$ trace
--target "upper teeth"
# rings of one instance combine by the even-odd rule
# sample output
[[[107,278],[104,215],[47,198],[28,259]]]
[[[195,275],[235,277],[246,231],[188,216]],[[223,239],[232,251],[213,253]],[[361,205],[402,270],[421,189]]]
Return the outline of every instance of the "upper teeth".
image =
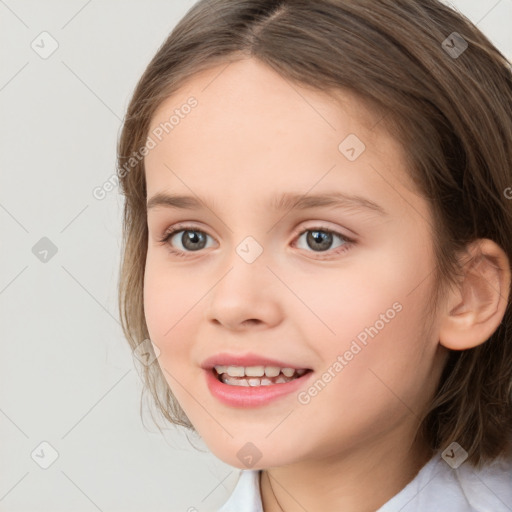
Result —
[[[239,366],[226,366],[218,365],[214,367],[219,375],[226,373],[230,376],[235,377],[242,377],[246,376],[253,377],[261,377],[264,375],[267,377],[277,377],[282,372],[287,377],[292,377],[296,371],[299,376],[303,374],[307,371],[303,369],[294,370],[294,368],[282,368],[270,366],[251,366],[247,367]]]

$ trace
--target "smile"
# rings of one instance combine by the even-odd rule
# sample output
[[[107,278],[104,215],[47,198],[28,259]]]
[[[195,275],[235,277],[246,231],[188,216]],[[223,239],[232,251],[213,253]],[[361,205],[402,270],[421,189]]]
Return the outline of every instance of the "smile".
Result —
[[[221,366],[218,370],[214,367],[207,369],[203,369],[206,379],[207,388],[213,397],[225,405],[238,408],[247,408],[264,406],[281,398],[292,397],[305,386],[314,373],[311,369],[298,369],[260,366],[254,367]],[[258,376],[250,375],[258,372]]]
[[[309,370],[305,369],[283,368],[272,366],[226,366],[218,365],[214,367],[214,371],[219,381],[230,386],[240,386],[247,387],[268,386],[278,384],[284,384],[304,375]]]

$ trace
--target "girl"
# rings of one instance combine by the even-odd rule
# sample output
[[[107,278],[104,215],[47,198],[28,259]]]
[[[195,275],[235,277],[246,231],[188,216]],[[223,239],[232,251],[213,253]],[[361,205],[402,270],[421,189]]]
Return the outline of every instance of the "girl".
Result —
[[[182,19],[145,70],[129,105],[118,147],[119,179],[125,196],[123,257],[119,294],[123,330],[134,351],[148,338],[155,353],[143,365],[147,385],[165,419],[196,431],[218,458],[242,470],[237,486],[221,512],[330,511],[512,511],[512,356],[510,292],[512,239],[512,77],[508,61],[472,23],[437,0],[201,0]]]

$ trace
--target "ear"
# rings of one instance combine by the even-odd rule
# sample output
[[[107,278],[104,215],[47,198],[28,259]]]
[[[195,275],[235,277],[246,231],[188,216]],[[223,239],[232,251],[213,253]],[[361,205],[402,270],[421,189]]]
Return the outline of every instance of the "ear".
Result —
[[[463,266],[464,277],[458,287],[450,291],[445,303],[445,310],[441,319],[439,338],[440,344],[451,350],[463,350],[472,348],[485,342],[495,331],[501,323],[507,307],[510,289],[511,272],[508,257],[499,245],[488,239],[479,239],[468,245],[467,251],[469,258]]]

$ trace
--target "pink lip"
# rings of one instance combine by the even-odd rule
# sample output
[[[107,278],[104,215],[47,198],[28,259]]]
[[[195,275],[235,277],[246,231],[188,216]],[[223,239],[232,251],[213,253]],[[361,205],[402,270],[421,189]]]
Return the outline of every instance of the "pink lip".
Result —
[[[227,353],[220,353],[208,358],[201,363],[201,368],[209,370],[218,365],[227,366],[273,366],[281,368],[308,369],[306,366],[298,366],[291,363],[287,363],[282,361],[268,358],[251,353],[241,354],[235,355]]]
[[[313,372],[311,371],[305,373],[305,374],[286,383],[274,384],[266,386],[251,386],[245,387],[225,384],[218,379],[214,368],[205,370],[207,385],[212,395],[217,398],[220,402],[230,406],[243,408],[260,406],[265,405],[279,398],[294,392],[301,388],[310,377]]]

